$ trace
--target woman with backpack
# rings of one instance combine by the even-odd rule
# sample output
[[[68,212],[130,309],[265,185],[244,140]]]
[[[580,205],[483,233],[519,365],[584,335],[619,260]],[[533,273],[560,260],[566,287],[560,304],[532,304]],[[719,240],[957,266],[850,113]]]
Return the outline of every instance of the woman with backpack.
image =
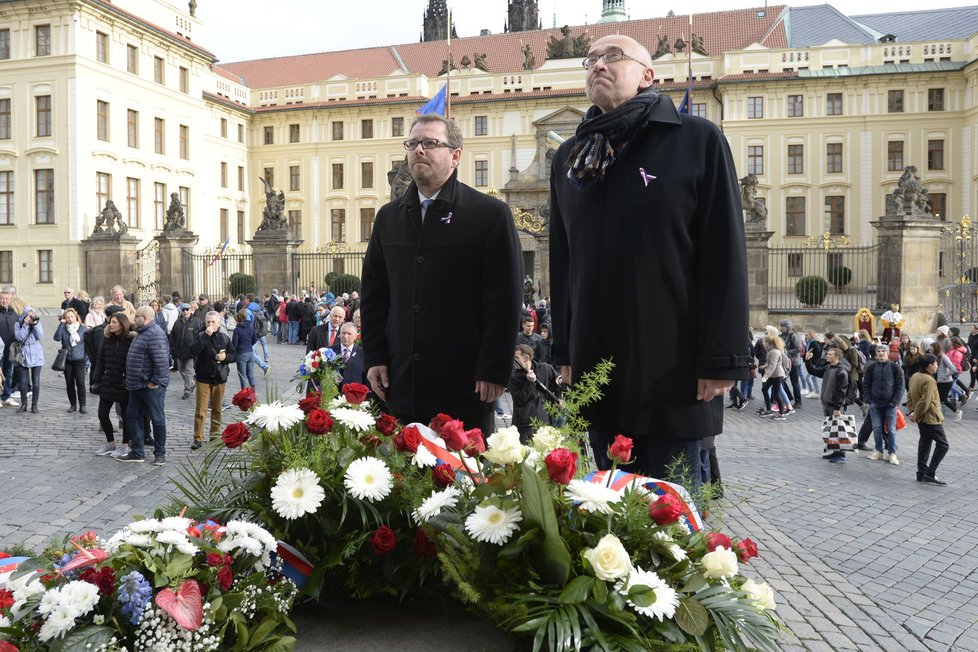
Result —
[[[258,340],[253,318],[249,318],[248,309],[241,309],[236,315],[237,325],[233,331],[231,345],[236,354],[236,367],[241,389],[248,387],[254,388],[255,384],[253,368],[255,361],[254,347]]]

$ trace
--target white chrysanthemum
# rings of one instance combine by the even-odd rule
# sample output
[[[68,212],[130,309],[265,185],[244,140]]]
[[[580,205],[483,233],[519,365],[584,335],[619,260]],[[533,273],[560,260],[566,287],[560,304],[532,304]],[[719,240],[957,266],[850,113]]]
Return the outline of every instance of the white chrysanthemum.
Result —
[[[454,507],[457,503],[458,498],[460,494],[459,490],[454,486],[450,486],[440,492],[436,490],[426,499],[422,503],[413,513],[414,518],[417,523],[425,523],[429,519],[439,514],[442,509]]]
[[[351,406],[351,404],[346,400],[345,396],[341,394],[330,401],[327,408],[328,410],[332,410]]]
[[[480,505],[466,518],[465,529],[474,540],[482,542],[488,542],[498,545],[505,543],[519,528],[518,524],[522,519],[521,511],[515,507],[503,509],[493,505]]]
[[[162,529],[160,521],[155,519],[145,519],[141,520],[135,521],[127,526],[130,531],[139,533],[152,532],[157,532]]]
[[[297,405],[284,405],[279,401],[271,403],[261,404],[253,409],[245,423],[256,425],[271,432],[289,428],[302,421],[305,415]]]
[[[572,480],[567,486],[565,495],[582,509],[589,512],[610,513],[611,509],[610,503],[618,502],[621,497],[620,493],[606,486],[580,480]]]
[[[636,612],[650,618],[657,618],[661,621],[674,617],[675,611],[678,606],[678,596],[676,591],[654,572],[635,568],[625,580],[620,580],[616,585],[616,589],[621,595],[625,596],[628,603]],[[636,586],[644,586],[653,590],[654,600],[649,606],[638,606],[627,598],[630,589]]]
[[[378,458],[367,456],[356,460],[349,466],[344,478],[344,484],[350,494],[359,499],[365,499],[372,502],[381,500],[390,494],[393,486],[392,481],[392,475],[386,464]]]
[[[75,618],[69,605],[63,604],[59,604],[48,616],[41,628],[39,634],[40,640],[46,642],[54,638],[58,638],[62,636],[68,631],[75,626]]]
[[[98,587],[88,582],[80,581],[72,581],[61,588],[60,595],[60,600],[62,604],[67,605],[73,618],[75,618],[85,615],[97,605],[100,596]]]
[[[563,445],[563,435],[558,429],[548,425],[540,427],[534,434],[531,443],[534,449],[546,455],[553,450]]]
[[[164,530],[166,531],[159,532],[156,537],[158,543],[176,546],[184,544],[189,542],[188,536],[182,532],[171,530]]]
[[[282,517],[288,520],[293,520],[305,514],[315,513],[325,498],[325,493],[319,482],[319,478],[313,471],[304,468],[288,470],[279,475],[271,491],[272,505],[274,510]]]
[[[415,454],[412,459],[412,463],[421,468],[429,467],[433,467],[437,465],[438,461],[437,457],[424,445],[419,445]]]
[[[177,516],[164,518],[160,522],[160,530],[170,530],[184,532],[194,523],[189,518]]]
[[[654,533],[654,537],[665,542],[669,554],[677,561],[681,561],[687,558],[687,553],[682,547],[675,543],[671,536],[664,531],[660,530]]]
[[[60,598],[61,600],[60,592],[56,590],[52,590],[47,592],[41,599],[38,608],[38,612],[42,614],[47,614],[53,612],[56,607],[60,604]]]
[[[133,546],[142,548],[149,547],[153,544],[152,538],[144,534],[130,534],[122,540],[122,542]]]
[[[346,407],[347,408],[336,408],[329,413],[340,423],[351,430],[361,432],[365,432],[371,430],[374,426],[377,418],[368,412],[358,409]]]

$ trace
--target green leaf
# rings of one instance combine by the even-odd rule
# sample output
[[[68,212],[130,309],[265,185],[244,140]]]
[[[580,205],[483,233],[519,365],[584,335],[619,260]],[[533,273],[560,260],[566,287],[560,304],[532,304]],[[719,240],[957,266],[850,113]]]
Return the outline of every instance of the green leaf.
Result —
[[[256,647],[261,645],[272,635],[278,624],[275,620],[267,619],[259,624],[252,632],[250,638],[251,647]]]
[[[192,574],[193,562],[193,557],[183,553],[176,553],[168,564],[164,567],[164,574],[172,578],[177,579],[183,578]]]
[[[597,602],[601,604],[605,604],[608,596],[608,590],[606,582],[602,581],[594,582],[592,589],[592,595]]]
[[[690,578],[682,588],[681,592],[690,594],[695,593],[708,585],[708,583],[703,574],[697,573],[690,577]]]
[[[705,607],[697,600],[691,597],[684,597],[679,600],[679,604],[675,614],[675,620],[681,629],[687,633],[694,636],[702,636],[706,631],[710,623],[709,615]]]
[[[558,598],[561,604],[577,604],[585,601],[595,581],[594,577],[586,575],[581,575],[573,579],[564,589],[560,594]]]
[[[283,636],[264,648],[263,652],[290,652],[294,649],[296,642],[296,638],[291,636]]]
[[[112,628],[104,626],[81,627],[73,631],[63,639],[56,639],[49,644],[48,649],[53,652],[86,652],[108,644],[116,632]]]
[[[530,527],[540,527],[544,534],[543,557],[540,573],[542,580],[548,584],[560,586],[566,584],[571,568],[571,558],[566,546],[560,535],[551,495],[539,474],[531,467],[524,465],[523,470],[524,483],[522,501],[523,513]]]
[[[48,562],[41,558],[30,558],[19,564],[16,569],[11,575],[9,579],[12,581],[25,577],[35,571],[44,571],[48,566]]]
[[[630,588],[628,595],[628,599],[638,607],[642,607],[642,608],[650,606],[656,601],[654,590],[650,587],[642,585],[637,585]]]

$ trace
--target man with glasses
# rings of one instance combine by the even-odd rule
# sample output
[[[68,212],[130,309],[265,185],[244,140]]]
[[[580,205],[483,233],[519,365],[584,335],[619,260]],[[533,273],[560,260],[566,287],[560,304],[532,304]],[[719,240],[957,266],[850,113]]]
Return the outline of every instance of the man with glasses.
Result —
[[[721,433],[723,416],[722,394],[737,380],[749,378],[749,358],[743,344],[743,324],[748,323],[747,280],[742,211],[735,168],[724,135],[710,121],[678,113],[672,101],[652,87],[654,76],[649,52],[632,38],[614,34],[594,41],[584,62],[587,95],[592,104],[574,136],[561,145],[552,161],[550,246],[553,354],[566,383],[593,369],[601,359],[611,358],[615,365],[602,399],[586,410],[592,425],[591,438],[599,468],[611,468],[605,451],[618,432],[634,438],[636,464],[628,469],[662,478],[673,461],[682,458],[689,469],[688,480],[699,485],[701,439]],[[617,308],[620,318],[612,322],[594,321],[591,306],[596,295]]]
[[[83,323],[89,311],[89,304],[75,296],[74,290],[70,287],[66,287],[64,291],[64,300],[61,305],[62,314],[67,309],[72,308],[77,312],[81,322]]]
[[[182,377],[184,385],[184,390],[181,398],[185,400],[189,398],[195,387],[195,379],[194,356],[190,348],[198,333],[203,327],[202,321],[192,313],[190,304],[184,302],[179,306],[180,314],[169,334],[170,352],[176,366]]]
[[[462,134],[455,123],[437,115],[427,114],[416,117],[405,145],[412,182],[405,193],[379,210],[366,254],[361,289],[364,358],[369,383],[394,416],[405,422],[427,422],[440,411],[462,420],[468,428],[479,427],[487,434],[494,430],[492,407],[508,383],[521,304],[522,256],[511,212],[505,204],[459,182],[457,170],[462,154]],[[444,304],[453,300],[451,324],[446,324]]]

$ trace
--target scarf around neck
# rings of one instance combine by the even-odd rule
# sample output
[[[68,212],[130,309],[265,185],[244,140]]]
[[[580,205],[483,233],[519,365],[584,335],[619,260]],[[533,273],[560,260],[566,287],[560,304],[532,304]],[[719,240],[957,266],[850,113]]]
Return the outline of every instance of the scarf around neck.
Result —
[[[69,334],[70,345],[73,347],[77,345],[80,341],[79,331],[80,323],[66,324],[66,328]]]
[[[603,178],[607,170],[622,154],[629,143],[644,124],[661,99],[658,90],[647,88],[614,110],[606,112],[592,105],[575,132],[576,141],[568,159],[567,176],[573,186],[581,188]]]

